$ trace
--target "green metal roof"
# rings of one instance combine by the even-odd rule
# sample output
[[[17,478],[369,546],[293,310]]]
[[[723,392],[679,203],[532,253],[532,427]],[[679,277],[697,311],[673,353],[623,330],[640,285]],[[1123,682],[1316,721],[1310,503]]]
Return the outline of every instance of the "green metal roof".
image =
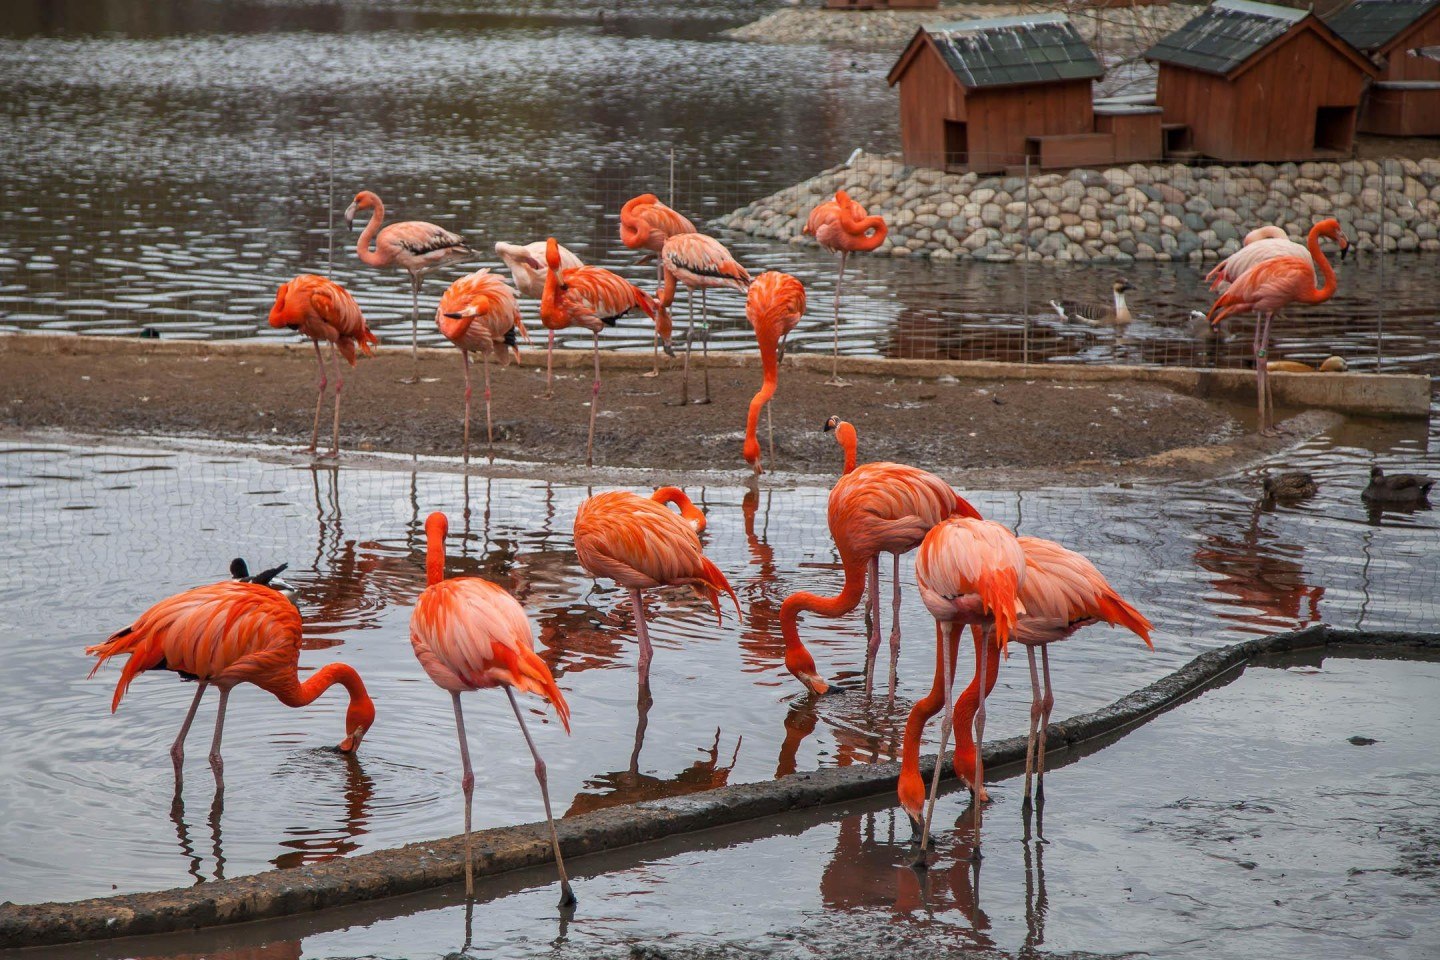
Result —
[[[1146,59],[1222,75],[1230,73],[1257,52],[1284,34],[1310,13],[1306,10],[1240,0],[1217,0],[1202,13],[1146,51]]]
[[[1440,4],[1440,0],[1358,0],[1334,14],[1327,22],[1330,27],[1350,44],[1363,51],[1372,52],[1384,47],[1401,33]]]
[[[925,28],[949,67],[963,86],[970,89],[1080,79],[1098,79],[1104,75],[1103,67],[1065,14],[1036,14],[949,23]]]

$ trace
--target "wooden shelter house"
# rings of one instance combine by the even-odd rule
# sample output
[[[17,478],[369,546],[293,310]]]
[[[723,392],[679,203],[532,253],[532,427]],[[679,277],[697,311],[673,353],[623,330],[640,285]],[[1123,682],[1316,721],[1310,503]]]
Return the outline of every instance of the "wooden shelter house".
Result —
[[[1110,111],[1099,130],[1092,100],[1092,83],[1105,74],[1101,64],[1064,13],[1048,13],[948,23],[919,29],[887,75],[888,83],[900,86],[900,126],[904,160],[912,165],[992,171],[1021,166],[1027,158],[1044,167],[1091,165],[1159,157],[1159,111]],[[1128,145],[1141,142],[1139,155]],[[1154,127],[1148,140],[1143,130]]]
[[[1351,152],[1364,85],[1378,73],[1373,63],[1310,11],[1243,0],[1216,0],[1205,11],[1146,51],[1145,58],[1158,64],[1156,100],[1163,112],[1168,153],[1187,151],[1226,161],[1291,161],[1348,156]]]
[[[1334,14],[1327,22],[1334,31],[1377,63],[1381,74],[1371,86],[1360,113],[1359,129],[1365,132],[1398,136],[1440,136],[1440,60],[1424,53],[1440,45],[1440,0],[1358,0]]]

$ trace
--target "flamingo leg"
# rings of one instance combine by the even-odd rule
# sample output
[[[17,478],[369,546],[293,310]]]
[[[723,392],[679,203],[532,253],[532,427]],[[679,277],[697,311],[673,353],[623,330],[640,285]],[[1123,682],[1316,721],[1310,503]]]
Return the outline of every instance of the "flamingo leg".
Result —
[[[1263,393],[1262,397],[1263,409],[1263,427],[1270,435],[1276,432],[1273,427],[1273,396],[1271,390],[1271,384],[1268,377],[1268,345],[1270,337],[1271,326],[1276,314],[1273,312],[1266,317],[1263,331],[1261,335],[1261,354],[1267,358],[1263,368],[1265,372],[1263,378]]]
[[[548,792],[546,766],[533,741],[513,690],[510,686],[506,685],[505,689],[525,739],[534,759],[534,770],[540,789],[550,831],[553,851],[560,880],[562,893],[559,905],[562,909],[574,906],[577,901],[570,884],[564,864]]]
[[[335,369],[336,382],[334,393],[334,407],[332,445],[327,457],[338,457],[339,449],[339,434],[341,395],[343,386],[343,368],[338,347],[332,347],[332,358]]]
[[[418,297],[422,282],[422,276],[413,273],[411,277],[412,295],[412,351],[413,373],[410,382],[419,383],[418,358]]]
[[[708,345],[710,337],[710,330],[708,320],[708,308],[706,304],[706,288],[701,287],[701,295],[702,317],[701,324],[702,332],[702,359],[701,363],[704,388],[704,396],[700,402],[704,404],[711,404],[710,383],[708,373]]]
[[[646,622],[642,597],[639,589],[632,588],[630,592],[633,612],[635,616],[639,651],[638,665],[639,681],[642,687],[648,688],[650,663],[653,657],[653,652]]]
[[[878,620],[879,612],[879,558],[877,554],[869,560],[867,575],[867,583],[866,606],[868,623],[867,628],[868,637],[865,664],[866,688],[868,694],[873,674],[874,666],[881,640],[881,633]]]
[[[170,753],[178,777],[181,771],[184,755],[184,744],[199,707],[202,696],[208,685],[207,681],[198,681],[196,693],[188,710],[176,739],[172,745]]]
[[[228,702],[229,688],[221,687],[220,691],[216,723],[209,758],[218,788],[223,786],[223,762],[220,751],[226,707]]]
[[[1022,811],[1027,811],[1031,808],[1032,784],[1032,775],[1035,763],[1040,720],[1042,712],[1042,696],[1034,648],[1027,645],[1026,649],[1032,688],[1032,701],[1028,731],[1024,791],[1024,797],[1022,801]]]
[[[693,299],[693,290],[687,290],[687,325],[686,334],[685,357],[682,367],[682,385],[681,406],[689,405],[689,397],[688,376],[694,326]]]
[[[652,336],[652,370],[641,375],[646,378],[654,378],[659,376],[658,358],[659,352],[659,335],[657,329]],[[664,285],[664,267],[657,257],[657,293],[660,286]]]
[[[890,660],[889,697],[893,699],[897,683],[898,663],[900,644],[901,583],[900,574],[900,555],[896,552],[893,557],[892,628],[889,640]]]
[[[468,740],[465,729],[460,695],[458,691],[452,691],[452,699],[456,722],[458,740],[462,764],[462,791],[464,798],[465,866],[466,898],[473,896],[473,851],[471,831],[472,825],[472,802],[474,787],[474,776],[468,746]]]
[[[940,741],[928,799],[924,813],[917,865],[924,865],[932,821],[950,735],[952,720],[954,651],[957,644],[954,625],[946,623],[943,628],[946,650],[943,659],[944,681],[944,703],[941,721]]]
[[[973,855],[976,860],[981,859],[981,839],[980,835],[982,798],[984,794],[983,765],[983,735],[985,723],[987,690],[984,681],[986,674],[986,665],[990,644],[987,637],[978,644],[977,665],[977,689],[978,701],[974,721],[975,763],[975,775],[973,783],[975,792],[974,813],[975,841]]]
[[[470,363],[468,351],[462,348],[460,352],[462,357],[462,364],[465,382],[464,399],[464,413],[462,450],[463,462],[468,465],[469,461],[470,419],[472,389],[470,375]]]
[[[1054,700],[1048,661],[1048,646],[1041,646],[1042,671],[1044,684],[1044,696],[1038,732],[1037,769],[1036,778],[1036,793],[1035,798],[1037,806],[1043,806],[1043,778],[1045,763],[1047,732]]]
[[[484,395],[486,410],[487,442],[487,455],[489,460],[493,465],[493,431],[492,408],[492,395],[489,372],[490,357],[488,352],[483,355],[484,359],[483,373],[484,377]]]
[[[598,331],[592,331],[593,343],[594,380],[592,386],[592,399],[590,404],[589,429],[587,440],[587,448],[586,463],[587,469],[593,465],[593,448],[595,428],[601,384],[598,338]]]
[[[835,291],[834,304],[834,315],[832,337],[832,376],[825,384],[832,386],[849,386],[849,382],[840,378],[838,374],[838,332],[840,316],[841,289],[848,255],[848,251],[842,250]]]
[[[323,355],[317,338],[312,341],[315,349],[318,369],[319,373],[318,378],[316,403],[314,419],[312,430],[312,439],[308,449],[311,454],[316,453],[318,441],[318,427],[323,399],[323,394],[327,385],[327,379]]]

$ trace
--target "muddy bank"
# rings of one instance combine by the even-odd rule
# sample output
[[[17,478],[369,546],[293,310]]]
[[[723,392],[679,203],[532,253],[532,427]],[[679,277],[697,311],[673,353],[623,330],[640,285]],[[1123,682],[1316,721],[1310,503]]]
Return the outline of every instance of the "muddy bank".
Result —
[[[834,413],[857,424],[862,459],[901,461],[951,473],[968,469],[1053,471],[1073,475],[1193,447],[1255,455],[1229,409],[1153,384],[1124,381],[1095,383],[1048,380],[996,380],[850,374],[851,388],[825,386],[825,372],[786,365],[774,405],[776,455],[766,468],[785,472],[830,473],[840,454],[821,424]],[[52,428],[76,433],[210,438],[296,447],[307,444],[314,410],[315,364],[308,346],[158,344],[153,341],[113,341],[100,353],[79,350],[62,338],[19,338],[0,342],[0,426],[25,430]],[[748,402],[761,382],[755,358],[724,358],[710,372],[712,404],[679,407],[679,364],[667,360],[659,378],[646,378],[643,358],[616,355],[602,358],[605,378],[596,441],[596,466],[748,473],[740,451]],[[353,453],[372,451],[454,456],[460,453],[463,380],[456,352],[422,351],[420,384],[400,383],[412,370],[407,351],[385,351],[347,374],[342,411],[342,444]],[[544,386],[544,352],[526,351],[524,366],[492,371],[496,457],[568,466],[583,462],[591,375],[582,353],[557,363],[554,400],[537,399]],[[484,415],[477,369],[471,453],[484,452]],[[703,378],[693,375],[692,397],[702,393]]]

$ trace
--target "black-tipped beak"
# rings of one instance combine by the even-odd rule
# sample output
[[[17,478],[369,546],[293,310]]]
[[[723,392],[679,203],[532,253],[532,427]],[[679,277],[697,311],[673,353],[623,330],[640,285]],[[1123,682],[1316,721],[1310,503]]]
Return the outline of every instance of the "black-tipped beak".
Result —
[[[667,356],[674,358],[676,355],[675,351],[671,343],[668,342],[663,345],[662,349]]]
[[[835,426],[833,420],[827,420],[823,426],[823,432],[830,432],[835,429]]]
[[[450,319],[463,319],[465,314],[456,312],[454,313],[446,313],[445,316]]]
[[[353,228],[353,224],[357,213],[357,206],[352,202],[347,208],[344,214],[344,218],[347,228]]]
[[[638,257],[635,262],[637,266],[650,264],[656,260],[656,256],[653,252],[649,252]]]

